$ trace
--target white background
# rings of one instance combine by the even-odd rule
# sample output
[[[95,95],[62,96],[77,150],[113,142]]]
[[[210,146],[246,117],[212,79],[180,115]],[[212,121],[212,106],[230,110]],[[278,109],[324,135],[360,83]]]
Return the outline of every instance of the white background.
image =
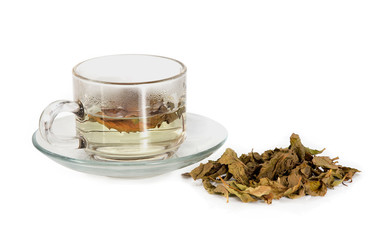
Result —
[[[388,189],[390,118],[389,70],[390,58],[390,6],[388,1],[331,1],[153,1],[37,1],[1,1],[0,6],[1,37],[0,42],[1,153],[0,182],[0,239],[249,239],[302,239],[357,238],[384,239],[388,237],[389,211]],[[31,143],[31,135],[37,128],[40,113],[47,104],[56,99],[72,99],[71,69],[76,63],[92,57],[120,53],[143,53],[167,56],[180,60],[188,66],[188,111],[204,115],[222,123],[229,130],[229,138],[225,145],[208,159],[217,159],[227,146],[236,149],[239,154],[254,150],[261,152],[270,148],[288,146],[289,135],[294,132],[300,135],[304,144],[313,148],[327,147],[325,154],[340,157],[340,163],[363,170],[348,187],[341,186],[329,191],[325,197],[306,197],[296,200],[283,199],[268,205],[261,202],[245,204],[231,198],[228,205],[223,197],[209,194],[202,188],[201,183],[182,178],[181,173],[190,170],[197,165],[152,178],[138,180],[118,179],[89,175],[73,171],[55,163],[36,150]]]

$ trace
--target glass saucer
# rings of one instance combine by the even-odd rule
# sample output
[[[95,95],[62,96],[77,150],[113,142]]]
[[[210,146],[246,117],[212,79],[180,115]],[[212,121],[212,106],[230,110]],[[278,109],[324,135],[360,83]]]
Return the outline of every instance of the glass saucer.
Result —
[[[51,145],[44,141],[38,131],[35,131],[32,138],[33,144],[38,150],[56,162],[64,166],[81,172],[98,175],[114,177],[137,178],[149,177],[165,173],[191,165],[202,160],[210,155],[223,145],[227,137],[227,131],[222,125],[211,119],[200,115],[187,113],[186,138],[174,155],[169,158],[162,160],[143,160],[121,161],[111,161],[97,160],[89,155],[82,149],[69,149]],[[66,116],[55,120],[54,131],[58,134],[66,135],[75,134],[75,125],[74,116]]]

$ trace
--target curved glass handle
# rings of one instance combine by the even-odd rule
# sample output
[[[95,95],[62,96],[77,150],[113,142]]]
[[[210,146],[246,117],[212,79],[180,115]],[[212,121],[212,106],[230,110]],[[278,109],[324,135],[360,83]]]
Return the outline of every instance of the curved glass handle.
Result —
[[[60,100],[52,103],[47,106],[42,113],[40,118],[39,125],[39,129],[40,133],[44,140],[53,145],[56,145],[64,147],[73,148],[86,148],[86,143],[84,138],[77,136],[72,136],[66,137],[62,136],[58,136],[52,132],[52,126],[55,119],[59,113],[66,112],[70,112],[74,114],[79,118],[84,118],[84,109],[82,104],[77,102],[64,100]]]

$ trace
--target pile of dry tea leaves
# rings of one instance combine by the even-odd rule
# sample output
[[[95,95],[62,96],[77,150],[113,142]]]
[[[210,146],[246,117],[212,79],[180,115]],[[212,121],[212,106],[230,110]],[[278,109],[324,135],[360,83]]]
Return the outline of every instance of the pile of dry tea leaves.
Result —
[[[352,168],[338,165],[336,159],[325,156],[316,156],[326,149],[321,150],[321,151],[310,149],[302,145],[300,138],[297,134],[292,134],[290,138],[290,146],[287,148],[278,148],[266,151],[261,155],[255,152],[244,154],[239,157],[232,149],[227,148],[224,154],[216,161],[209,161],[205,164],[201,163],[199,166],[188,173],[184,173],[183,176],[193,177],[194,180],[201,179],[204,187],[210,194],[221,194],[225,196],[228,202],[230,196],[235,196],[244,202],[253,202],[259,200],[263,200],[270,205],[273,199],[279,199],[282,197],[286,197],[294,199],[307,195],[316,196],[323,196],[327,193],[327,188],[332,188],[337,185],[346,181],[352,181],[352,178],[359,170]]]

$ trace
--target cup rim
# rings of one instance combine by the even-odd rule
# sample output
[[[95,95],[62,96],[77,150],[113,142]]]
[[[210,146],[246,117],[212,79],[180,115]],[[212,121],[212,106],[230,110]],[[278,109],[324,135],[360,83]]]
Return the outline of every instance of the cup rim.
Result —
[[[98,83],[114,85],[133,85],[150,84],[167,81],[179,78],[184,75],[185,75],[187,71],[187,67],[181,62],[175,59],[167,57],[157,55],[145,54],[113,54],[111,55],[107,55],[91,58],[83,61],[74,66],[72,70],[72,74],[76,77],[81,79],[84,80]],[[173,76],[165,78],[150,81],[136,82],[111,82],[100,80],[88,78],[83,76],[78,73],[76,69],[82,64],[88,61],[93,60],[99,58],[115,56],[125,56],[123,55],[136,56],[142,56],[155,57],[167,59],[173,61],[177,63],[181,66],[181,72]]]

